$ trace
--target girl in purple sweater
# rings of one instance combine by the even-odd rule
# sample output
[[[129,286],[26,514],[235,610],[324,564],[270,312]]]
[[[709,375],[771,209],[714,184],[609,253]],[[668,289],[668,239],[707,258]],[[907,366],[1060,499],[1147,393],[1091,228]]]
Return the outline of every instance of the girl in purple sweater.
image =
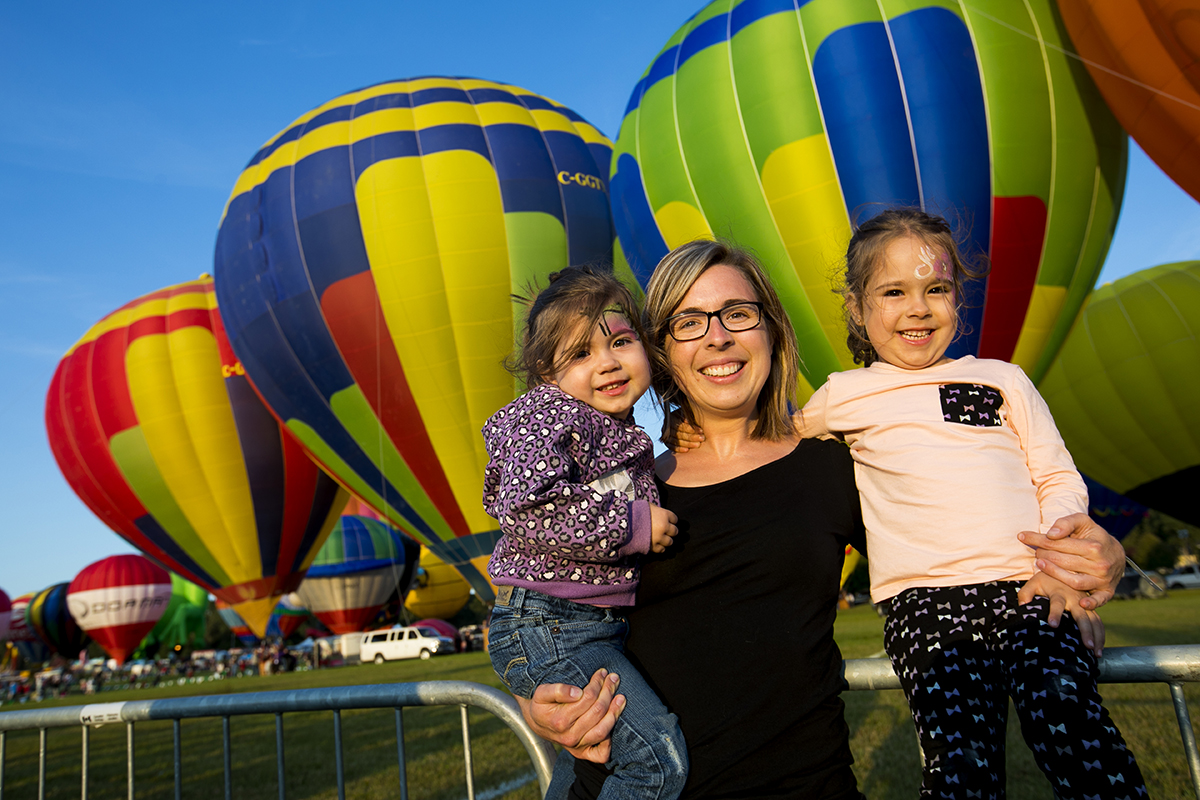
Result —
[[[658,506],[651,439],[632,421],[633,405],[650,387],[651,367],[641,341],[640,321],[632,295],[611,273],[576,266],[554,274],[529,308],[522,351],[513,368],[531,389],[488,420],[482,429],[490,460],[484,478],[484,505],[503,530],[487,569],[498,590],[490,624],[489,649],[495,671],[513,693],[529,699],[539,684],[569,683],[583,688],[599,668],[618,674],[628,702],[613,731],[609,777],[600,798],[677,798],[687,775],[687,756],[678,722],[623,654],[627,625],[620,610],[634,604],[642,554],[666,551],[677,531],[675,514]]]

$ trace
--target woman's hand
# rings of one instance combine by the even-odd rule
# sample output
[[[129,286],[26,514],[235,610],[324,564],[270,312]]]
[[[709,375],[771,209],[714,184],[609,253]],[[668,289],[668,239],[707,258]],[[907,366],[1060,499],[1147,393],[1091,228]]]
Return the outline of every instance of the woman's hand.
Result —
[[[1069,612],[1079,628],[1082,641],[1097,657],[1101,657],[1105,638],[1104,626],[1097,612],[1085,608],[1080,605],[1081,601],[1089,596],[1072,588],[1042,572],[1038,572],[1018,591],[1018,602],[1023,605],[1038,596],[1049,598],[1051,608],[1046,622],[1056,629],[1060,624],[1061,616],[1064,611]]]
[[[1080,600],[1081,609],[1095,610],[1111,599],[1125,570],[1125,552],[1120,543],[1106,532],[1085,514],[1075,514],[1057,520],[1046,535],[1028,531],[1019,533],[1018,538],[1026,544],[1036,548],[1036,567],[1071,588],[1091,595]]]
[[[583,689],[567,684],[550,684],[538,686],[532,699],[515,697],[525,719],[539,736],[562,746],[578,759],[604,764],[610,759],[610,737],[611,731],[625,704],[625,696],[615,694],[619,684],[619,676],[600,668]]]
[[[663,443],[672,453],[685,453],[690,450],[699,448],[705,440],[703,429],[695,427],[683,419],[677,411],[673,411],[669,415],[670,424],[663,439]]]

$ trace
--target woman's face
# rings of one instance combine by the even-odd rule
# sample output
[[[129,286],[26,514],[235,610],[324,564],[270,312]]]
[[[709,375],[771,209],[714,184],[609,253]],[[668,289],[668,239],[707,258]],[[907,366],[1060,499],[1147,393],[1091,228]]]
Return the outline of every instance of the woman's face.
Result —
[[[665,345],[677,385],[688,398],[701,423],[705,417],[740,417],[750,420],[755,414],[758,397],[770,374],[772,348],[766,320],[751,330],[731,333],[724,328],[717,317],[713,317],[704,336],[693,341],[679,342],[668,336]],[[671,315],[687,312],[713,312],[731,305],[761,300],[740,270],[720,264],[709,268],[696,281]]]

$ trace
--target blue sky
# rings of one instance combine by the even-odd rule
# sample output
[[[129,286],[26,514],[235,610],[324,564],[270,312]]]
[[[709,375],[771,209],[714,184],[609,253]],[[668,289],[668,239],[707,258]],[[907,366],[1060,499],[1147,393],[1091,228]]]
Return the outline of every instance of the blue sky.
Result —
[[[517,84],[564,103],[614,137],[631,88],[667,38],[702,4],[700,0],[630,0],[486,3],[461,0],[455,3],[233,3],[5,4],[0,10],[0,229],[0,520],[0,585],[11,597],[71,578],[90,561],[132,549],[93,517],[61,478],[46,442],[42,417],[46,387],[60,357],[96,320],[136,296],[210,272],[217,224],[236,175],[261,144],[305,111],[351,89],[389,79],[431,74],[469,75]],[[1133,147],[1124,208],[1101,282],[1159,263],[1200,258],[1200,207]]]

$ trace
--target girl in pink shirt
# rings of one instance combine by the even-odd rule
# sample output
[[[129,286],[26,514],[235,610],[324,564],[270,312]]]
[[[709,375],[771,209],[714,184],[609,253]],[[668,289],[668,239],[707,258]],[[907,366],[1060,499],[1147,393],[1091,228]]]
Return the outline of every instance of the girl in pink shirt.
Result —
[[[884,645],[905,690],[925,758],[921,797],[1003,797],[1008,699],[1013,698],[1026,741],[1059,798],[1145,798],[1141,772],[1100,700],[1095,659],[1068,613],[1057,628],[1049,625],[1046,597],[1018,605],[1017,590],[1034,575],[1034,555],[1015,535],[1021,530],[1046,530],[1060,517],[1087,510],[1087,493],[1042,398],[1019,367],[1002,361],[946,356],[957,335],[964,279],[982,277],[963,264],[946,220],[913,208],[887,210],[860,225],[849,243],[843,292],[850,350],[866,368],[834,374],[802,410],[803,436],[834,434],[851,446],[866,527],[873,601],[888,605]]]

